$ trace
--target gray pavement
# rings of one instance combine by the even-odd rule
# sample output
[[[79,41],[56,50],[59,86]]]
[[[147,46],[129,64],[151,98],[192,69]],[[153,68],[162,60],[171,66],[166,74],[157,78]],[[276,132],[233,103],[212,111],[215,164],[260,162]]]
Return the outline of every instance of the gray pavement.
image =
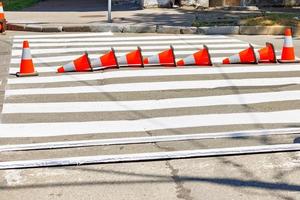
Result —
[[[0,171],[0,199],[100,199],[221,199],[297,199],[300,190],[299,169],[300,153],[289,153],[266,154],[204,158],[153,162],[127,163],[39,169],[9,170]],[[144,53],[152,54],[159,51],[159,47],[165,48],[166,44],[159,44],[162,40],[174,45],[178,58],[186,56],[186,51],[194,51],[206,42],[213,53],[213,58],[232,55],[226,51],[244,48],[250,42],[262,46],[266,40],[272,41],[279,51],[282,44],[282,37],[268,36],[261,38],[253,36],[237,36],[229,37],[186,35],[177,35],[123,34],[111,36],[65,37],[53,34],[45,38],[31,38],[30,43],[37,69],[41,76],[28,79],[18,79],[5,73],[18,71],[19,45],[22,39],[14,38],[10,70],[8,68],[10,44],[3,49],[4,58],[2,78],[6,91],[37,89],[41,92],[53,87],[57,88],[83,86],[90,88],[100,85],[135,83],[180,82],[186,81],[211,80],[213,85],[218,80],[248,79],[271,78],[288,78],[299,77],[298,65],[295,65],[295,70],[288,70],[281,72],[262,72],[269,64],[245,66],[238,65],[234,67],[245,69],[260,67],[262,71],[252,72],[227,73],[223,71],[233,67],[216,64],[217,69],[224,72],[220,74],[201,74],[201,70],[216,70],[212,68],[186,68],[191,70],[196,69],[195,74],[154,76],[150,74],[154,71],[159,74],[164,70],[181,70],[160,68],[146,69],[124,69],[101,72],[58,75],[55,72],[57,65],[67,63],[69,58],[64,60],[66,56],[75,56],[82,50],[76,49],[71,52],[55,52],[75,47],[83,41],[66,42],[65,46],[62,40],[92,38],[92,43],[85,42],[78,48],[111,47],[104,43],[98,44],[94,41],[103,39],[117,41],[116,53],[129,52],[120,48],[128,46],[125,41],[139,41]],[[221,119],[218,126],[204,125],[189,127],[142,131],[125,131],[129,126],[125,126],[123,132],[109,132],[109,127],[105,130],[98,129],[100,133],[86,134],[85,129],[79,135],[63,135],[44,137],[30,137],[33,133],[26,129],[27,124],[47,123],[35,129],[35,133],[51,133],[50,123],[83,122],[108,120],[113,122],[132,121],[140,119],[150,119],[156,117],[168,117],[216,114],[222,117],[224,114],[261,112],[266,113],[299,109],[299,100],[280,101],[251,104],[174,108],[154,110],[90,112],[81,112],[69,113],[63,110],[52,113],[41,110],[41,113],[22,112],[18,110],[14,113],[3,112],[1,116],[1,126],[22,127],[23,138],[9,138],[10,134],[16,134],[17,131],[1,132],[1,144],[32,143],[41,142],[146,136],[193,134],[197,133],[295,127],[299,127],[299,123],[261,123],[255,119],[251,124],[223,124]],[[134,145],[122,145],[46,151],[14,152],[0,153],[1,161],[96,155],[103,155],[213,148],[279,144],[292,144],[300,134],[290,135],[219,139]],[[299,84],[280,84],[279,86],[243,87],[228,87],[209,89],[183,89],[130,92],[85,93],[73,94],[45,94],[39,93],[34,95],[22,94],[5,96],[4,107],[12,103],[37,103],[73,102],[150,100],[221,96],[233,94],[259,93],[293,91],[299,91]],[[131,77],[122,77],[122,73],[139,73],[144,72],[151,73],[147,76],[135,75]],[[98,73],[99,78],[88,80],[78,80],[79,77],[90,77]],[[90,55],[99,55],[105,52],[104,50],[89,50]],[[28,34],[8,32],[4,39],[11,42],[8,36]],[[295,39],[295,48],[300,49],[299,39]],[[64,77],[72,77],[72,81],[63,81]],[[280,121],[292,116],[279,116]],[[244,47],[232,47],[233,44],[244,45]],[[51,54],[42,52],[52,48]],[[104,75],[116,77],[100,79]],[[59,63],[52,57],[61,57]],[[24,81],[23,84],[12,81]],[[69,132],[75,131],[71,126]],[[10,82],[6,84],[6,76]],[[134,50],[134,45],[128,45]],[[31,82],[40,79],[38,83]],[[195,37],[194,40],[186,37]],[[51,83],[46,81],[48,77]]]

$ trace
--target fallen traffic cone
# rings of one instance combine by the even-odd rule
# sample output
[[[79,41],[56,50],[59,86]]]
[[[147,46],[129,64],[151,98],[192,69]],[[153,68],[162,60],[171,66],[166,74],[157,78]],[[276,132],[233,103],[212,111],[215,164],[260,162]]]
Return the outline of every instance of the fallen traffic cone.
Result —
[[[143,67],[144,66],[142,52],[140,47],[137,47],[137,50],[135,50],[123,56],[117,58],[119,66],[139,67]]]
[[[26,39],[26,41],[23,41],[23,45],[22,56],[20,66],[20,72],[18,72],[17,71],[16,76],[20,77],[29,76],[36,76],[39,74],[35,71],[34,66],[32,59],[31,53],[30,52],[29,43]]]
[[[253,46],[250,43],[249,45],[250,47],[244,50],[237,54],[230,56],[230,57],[223,60],[223,64],[257,64],[257,59],[254,50]]]
[[[172,66],[176,66],[175,56],[174,52],[174,48],[171,46],[169,47],[171,48],[162,52],[157,55],[152,56],[144,59],[144,65],[157,65]]]
[[[82,56],[67,64],[58,68],[57,71],[58,73],[69,72],[77,72],[92,71],[92,70],[89,58],[87,52],[85,52]]]
[[[5,32],[6,26],[6,21],[4,11],[2,2],[0,2],[0,33],[1,33]]]
[[[287,28],[285,31],[285,36],[284,43],[281,56],[281,59],[278,60],[278,62],[283,63],[296,63],[300,62],[299,60],[296,60],[295,55],[295,53],[293,43],[292,34],[292,30],[291,28]]]
[[[212,66],[211,58],[210,56],[208,47],[205,45],[204,44],[204,48],[201,50],[195,53],[194,54],[183,59],[178,61],[177,64],[177,66],[193,65],[208,66]]]
[[[90,59],[91,67],[94,70],[98,70],[110,68],[118,68],[118,63],[116,58],[114,49],[112,48],[110,49],[112,50],[98,58]]]
[[[263,48],[257,51],[257,58],[258,62],[265,63],[275,63],[277,62],[275,50],[273,44],[269,43],[266,43],[266,47]]]

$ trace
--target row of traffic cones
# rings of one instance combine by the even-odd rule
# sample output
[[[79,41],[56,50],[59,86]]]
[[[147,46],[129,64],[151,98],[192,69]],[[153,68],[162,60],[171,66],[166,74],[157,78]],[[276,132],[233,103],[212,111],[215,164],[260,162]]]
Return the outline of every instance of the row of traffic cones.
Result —
[[[107,53],[98,58],[90,59],[86,51],[82,56],[67,64],[58,68],[57,73],[70,72],[76,72],[91,71],[112,68],[118,68],[123,66],[136,67],[142,67],[150,65],[175,66],[195,65],[202,66],[212,66],[211,58],[208,47],[204,45],[204,48],[189,56],[176,62],[174,51],[174,49],[171,45],[169,49],[148,58],[143,58],[142,51],[140,47],[133,51],[117,58],[113,48]],[[266,43],[266,46],[256,52],[250,43],[248,48],[237,54],[231,56],[223,60],[223,64],[247,64],[268,63],[276,63],[277,61],[274,46],[270,43]],[[20,72],[15,75],[19,76],[34,76],[38,75],[34,68],[30,52],[28,41],[23,41],[23,47],[22,58],[20,66]],[[300,61],[296,59],[292,39],[292,32],[289,27],[285,32],[285,38],[281,58],[277,62],[283,63],[295,63]]]
[[[75,60],[65,65],[58,68],[57,72],[61,73],[66,72],[71,72],[78,71],[76,72],[88,71],[92,71],[110,68],[129,67],[142,67],[151,65],[170,66],[198,65],[205,66],[211,66],[212,64],[208,48],[204,45],[204,49],[200,50],[192,55],[185,58],[176,62],[175,58],[174,49],[171,45],[170,48],[156,55],[147,58],[143,58],[141,47],[137,47],[137,50],[130,52],[123,56],[116,57],[115,52],[113,48],[107,53],[98,58],[90,59],[86,51],[83,55]]]
[[[256,52],[251,44],[249,45],[250,47],[242,51],[241,52],[223,60],[223,64],[256,64],[260,62],[261,63],[276,63],[277,61],[274,45],[270,43],[266,43],[266,47],[265,47],[261,49]],[[296,63],[300,62],[300,61],[296,60],[292,37],[292,29],[288,27],[285,31],[285,36],[284,43],[281,56],[281,59],[277,59],[279,63]]]

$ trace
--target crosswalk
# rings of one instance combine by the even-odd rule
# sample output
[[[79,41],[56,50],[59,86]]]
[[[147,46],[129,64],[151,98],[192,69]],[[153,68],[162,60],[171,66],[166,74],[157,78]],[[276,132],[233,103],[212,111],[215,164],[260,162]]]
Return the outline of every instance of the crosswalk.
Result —
[[[271,127],[284,128],[299,127],[300,117],[300,64],[273,64],[222,66],[220,63],[223,58],[240,51],[248,46],[247,42],[221,35],[191,35],[115,36],[111,33],[81,33],[79,34],[64,34],[15,36],[13,43],[11,60],[10,73],[16,73],[19,69],[22,41],[27,38],[30,43],[31,51],[36,68],[39,73],[38,77],[17,78],[12,75],[8,77],[0,127],[0,137],[5,138],[42,137],[91,134],[98,135],[105,134],[113,138],[116,133],[122,133],[125,137],[134,133],[156,132],[160,136],[160,132],[168,135],[177,134],[196,133],[203,129],[203,133],[208,129],[213,130],[215,126],[220,130],[232,130],[267,129]],[[56,74],[56,68],[81,55],[83,51],[88,51],[91,57],[97,57],[114,47],[118,56],[135,49],[138,44],[142,49],[144,56],[149,56],[157,53],[170,45],[174,46],[176,57],[181,59],[202,47],[204,43],[208,46],[212,55],[212,61],[217,64],[213,67],[173,67],[126,68],[102,71],[79,73]],[[255,49],[260,47],[254,44]]]

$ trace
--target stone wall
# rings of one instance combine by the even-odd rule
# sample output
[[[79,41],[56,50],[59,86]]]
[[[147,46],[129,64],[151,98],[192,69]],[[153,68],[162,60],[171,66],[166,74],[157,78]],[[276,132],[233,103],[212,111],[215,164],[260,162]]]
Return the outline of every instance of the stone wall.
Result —
[[[299,6],[300,4],[300,0],[244,0],[246,4],[247,5],[264,6]]]
[[[224,5],[231,6],[243,5],[248,6],[300,6],[300,0],[177,0],[180,1],[182,5],[186,5],[199,7],[220,6],[226,6]],[[175,0],[139,0],[137,1],[142,1],[140,5],[144,5],[144,7],[172,7],[173,4],[174,6]],[[120,0],[113,0],[116,1],[122,1]],[[135,0],[130,0],[133,1]]]

